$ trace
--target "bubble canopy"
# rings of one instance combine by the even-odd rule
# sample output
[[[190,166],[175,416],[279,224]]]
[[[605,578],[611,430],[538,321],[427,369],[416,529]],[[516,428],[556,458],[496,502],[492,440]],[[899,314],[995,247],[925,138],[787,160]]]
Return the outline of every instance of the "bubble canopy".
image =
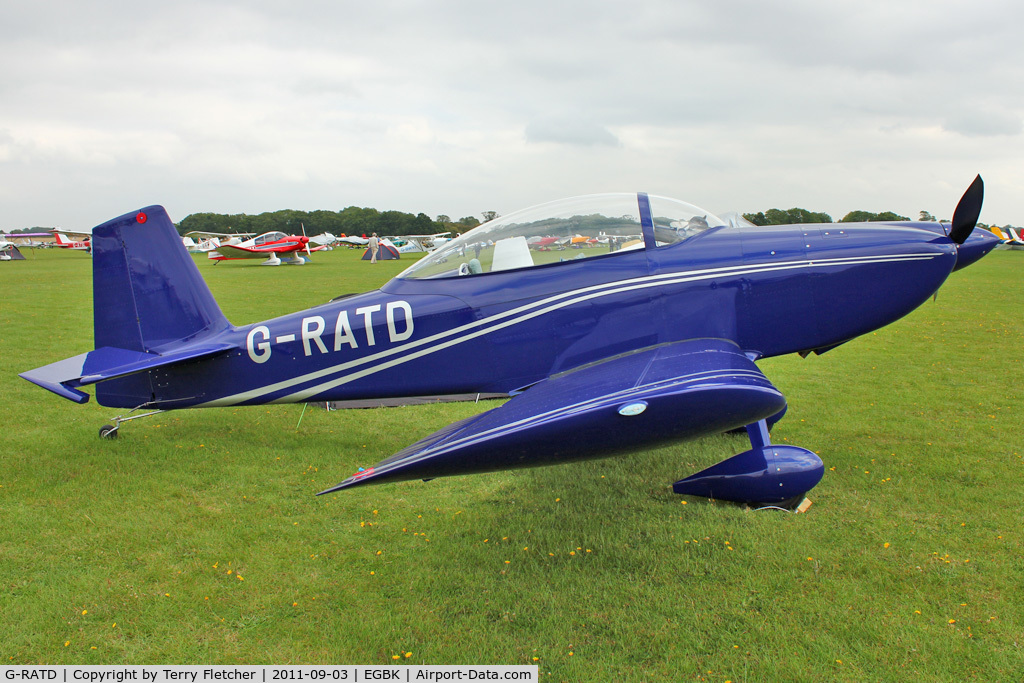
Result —
[[[554,201],[512,213],[487,222],[451,241],[426,256],[398,276],[404,279],[461,277],[515,269],[528,268],[609,255],[649,246],[662,247],[682,242],[708,229],[727,225],[722,219],[694,205],[678,200],[642,193],[610,193],[582,196]]]

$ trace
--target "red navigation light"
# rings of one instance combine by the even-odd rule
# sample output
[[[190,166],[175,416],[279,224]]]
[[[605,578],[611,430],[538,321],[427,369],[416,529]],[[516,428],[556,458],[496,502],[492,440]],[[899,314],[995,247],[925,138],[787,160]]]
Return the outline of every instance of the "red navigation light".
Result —
[[[148,216],[143,212],[139,212],[136,217],[136,219],[139,224],[143,224],[147,222],[148,218]]]

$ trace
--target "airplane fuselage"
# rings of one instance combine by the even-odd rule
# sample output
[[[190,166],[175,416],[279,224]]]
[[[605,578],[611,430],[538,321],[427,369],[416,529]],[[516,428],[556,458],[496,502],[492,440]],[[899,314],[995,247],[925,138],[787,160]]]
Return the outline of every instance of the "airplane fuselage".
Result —
[[[202,341],[232,344],[234,351],[166,371],[159,369],[97,384],[97,401],[107,406],[136,407],[144,395],[153,407],[178,408],[483,392],[513,392],[557,373],[635,350],[687,339],[716,338],[732,340],[753,358],[826,349],[903,317],[939,289],[957,262],[956,249],[936,224],[837,224],[749,228],[717,227],[683,242],[524,269],[436,279],[394,279],[379,289],[259,323],[230,328]]]

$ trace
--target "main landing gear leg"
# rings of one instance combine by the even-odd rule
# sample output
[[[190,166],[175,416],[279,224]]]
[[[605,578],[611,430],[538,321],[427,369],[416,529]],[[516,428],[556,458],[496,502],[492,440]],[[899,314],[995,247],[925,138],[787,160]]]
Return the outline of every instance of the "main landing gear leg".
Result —
[[[137,415],[130,414],[142,408],[140,407],[132,410],[127,416],[123,415],[112,418],[113,424],[107,424],[102,426],[99,431],[100,438],[114,439],[118,437],[120,425],[125,422],[151,416],[166,411],[162,410],[155,410]]]
[[[763,420],[746,427],[752,448],[675,483],[672,488],[675,493],[762,506],[790,508],[799,504],[807,492],[817,484],[823,476],[824,466],[819,457],[811,451],[795,446],[771,444],[767,422]]]

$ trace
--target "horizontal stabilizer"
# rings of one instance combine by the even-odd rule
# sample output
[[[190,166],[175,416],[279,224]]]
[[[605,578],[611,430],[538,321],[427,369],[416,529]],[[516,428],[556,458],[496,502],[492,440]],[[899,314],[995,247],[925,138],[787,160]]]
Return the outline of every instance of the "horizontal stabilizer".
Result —
[[[88,402],[89,395],[77,389],[79,387],[158,368],[197,360],[220,354],[234,348],[233,344],[219,343],[201,345],[160,354],[154,354],[110,347],[105,347],[22,373],[19,376],[39,386],[70,400],[80,403]]]
[[[734,343],[717,339],[699,339],[658,346],[606,360],[548,378],[509,400],[502,406],[446,427],[365,471],[360,472],[324,493],[365,483],[418,479],[552,464],[610,455],[667,442],[706,436],[749,424],[778,413],[785,407],[785,398]]]

